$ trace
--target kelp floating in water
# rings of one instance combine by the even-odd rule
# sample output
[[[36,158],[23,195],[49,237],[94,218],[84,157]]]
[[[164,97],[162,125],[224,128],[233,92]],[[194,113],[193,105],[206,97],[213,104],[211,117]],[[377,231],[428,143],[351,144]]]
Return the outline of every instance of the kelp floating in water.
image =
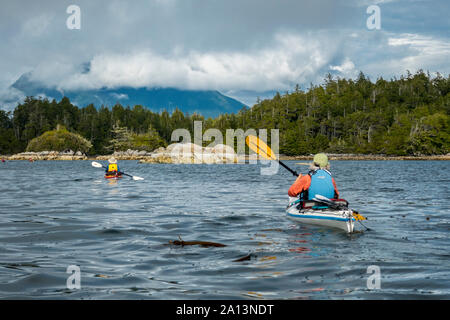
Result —
[[[184,246],[193,245],[199,245],[203,247],[226,247],[226,245],[219,243],[212,242],[206,241],[185,241],[181,239],[181,237],[180,236],[179,240],[169,241],[169,244],[176,245]]]
[[[251,260],[252,254],[248,254],[250,255],[247,255],[243,257],[233,260],[233,262],[239,262]]]

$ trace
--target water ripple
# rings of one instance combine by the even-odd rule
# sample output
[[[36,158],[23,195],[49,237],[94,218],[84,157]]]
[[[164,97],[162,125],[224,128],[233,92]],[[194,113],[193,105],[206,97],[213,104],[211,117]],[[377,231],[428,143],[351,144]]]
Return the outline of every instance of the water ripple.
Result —
[[[256,165],[154,165],[123,161],[120,166],[128,172],[146,178],[143,182],[125,178],[118,181],[105,181],[102,171],[91,167],[88,161],[61,162],[51,161],[10,161],[1,167],[3,181],[0,194],[0,298],[23,299],[337,299],[450,299],[450,281],[448,276],[450,216],[448,201],[449,162],[393,161],[334,161],[331,166],[341,194],[351,205],[370,218],[365,224],[374,231],[348,235],[336,230],[293,223],[285,217],[286,193],[294,178],[287,172],[282,170],[275,176],[261,176]],[[81,290],[66,288],[68,265],[79,265],[81,272]],[[377,265],[381,272],[381,289],[367,288],[368,266]],[[178,246],[170,242],[181,239],[185,241],[206,241],[224,244],[224,247]],[[30,170],[34,172],[33,179],[28,178]],[[287,162],[293,168],[296,162]]]

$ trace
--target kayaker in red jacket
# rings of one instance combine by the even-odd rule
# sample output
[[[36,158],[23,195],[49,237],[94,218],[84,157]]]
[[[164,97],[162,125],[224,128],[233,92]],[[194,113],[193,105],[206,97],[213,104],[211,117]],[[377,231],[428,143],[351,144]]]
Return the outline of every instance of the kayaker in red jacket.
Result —
[[[310,172],[306,175],[301,175],[301,173],[289,189],[288,194],[291,197],[296,197],[300,196],[302,200],[312,200],[317,193],[330,199],[339,199],[339,193],[334,179],[329,170],[330,166],[328,161],[328,157],[323,153],[319,153],[314,156],[313,162],[310,167]]]

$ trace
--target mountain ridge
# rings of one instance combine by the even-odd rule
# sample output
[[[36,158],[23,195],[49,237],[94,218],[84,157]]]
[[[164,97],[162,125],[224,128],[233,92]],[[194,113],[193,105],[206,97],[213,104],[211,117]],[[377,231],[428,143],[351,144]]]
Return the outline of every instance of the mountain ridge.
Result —
[[[137,88],[129,87],[108,88],[76,90],[59,90],[56,88],[48,87],[38,81],[32,80],[30,73],[25,73],[16,81],[10,87],[20,91],[26,96],[33,96],[59,100],[66,96],[78,107],[84,107],[92,103],[97,108],[104,106],[111,107],[118,103],[125,106],[141,105],[155,112],[166,110],[170,112],[177,108],[186,113],[198,113],[206,117],[215,117],[224,113],[235,113],[248,106],[236,99],[227,96],[216,90],[185,90],[174,88],[151,88],[141,87]]]

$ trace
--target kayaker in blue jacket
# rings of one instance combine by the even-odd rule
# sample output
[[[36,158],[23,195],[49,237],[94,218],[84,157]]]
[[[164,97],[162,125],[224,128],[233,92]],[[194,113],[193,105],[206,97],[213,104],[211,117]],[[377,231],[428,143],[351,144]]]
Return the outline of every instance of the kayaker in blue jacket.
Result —
[[[329,170],[330,166],[326,154],[322,153],[319,153],[314,156],[313,162],[310,167],[310,172],[306,175],[302,175],[300,174],[288,191],[288,195],[291,197],[297,197],[300,195],[303,200],[312,200],[317,194],[332,199],[339,199],[339,193],[335,182]]]

